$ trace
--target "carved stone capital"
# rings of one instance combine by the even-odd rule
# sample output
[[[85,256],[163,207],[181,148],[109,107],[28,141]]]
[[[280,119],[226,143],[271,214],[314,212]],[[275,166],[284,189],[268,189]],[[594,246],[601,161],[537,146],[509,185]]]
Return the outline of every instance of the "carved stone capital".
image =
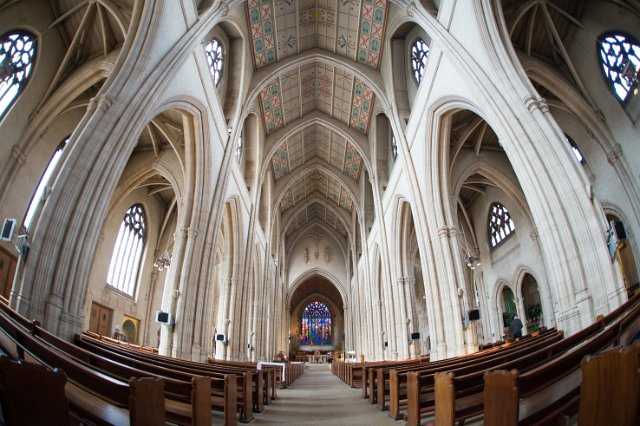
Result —
[[[26,155],[24,151],[20,145],[16,144],[14,144],[11,149],[11,158],[14,159],[21,167],[26,161]]]
[[[104,94],[100,94],[90,99],[88,107],[88,111],[94,111],[105,112],[111,108],[114,102],[112,98]]]
[[[616,143],[612,148],[607,154],[607,159],[609,163],[613,165],[621,159],[623,154],[621,145],[617,143]]]
[[[535,110],[539,110],[544,113],[549,112],[549,106],[544,98],[531,96],[525,99],[524,102],[525,105],[530,112],[534,112]]]

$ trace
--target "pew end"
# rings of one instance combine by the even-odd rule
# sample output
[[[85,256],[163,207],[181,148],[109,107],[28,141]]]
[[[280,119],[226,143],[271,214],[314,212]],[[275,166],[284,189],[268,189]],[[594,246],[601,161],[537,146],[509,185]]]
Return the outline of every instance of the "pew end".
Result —
[[[483,393],[484,409],[484,424],[487,426],[514,426],[518,424],[519,402],[517,381],[518,373],[514,370],[509,371],[501,370],[484,373],[484,389]]]
[[[0,356],[0,401],[2,401],[2,411],[6,425],[30,425],[35,426],[57,424],[69,424],[70,420],[69,411],[69,405],[65,392],[67,377],[61,370],[48,368],[43,366],[22,361],[14,361],[4,356]]]
[[[153,377],[145,377],[143,378],[134,378],[129,381],[129,385],[131,390],[129,397],[129,402],[130,422],[131,426],[153,426],[165,424],[165,411],[164,380]]]

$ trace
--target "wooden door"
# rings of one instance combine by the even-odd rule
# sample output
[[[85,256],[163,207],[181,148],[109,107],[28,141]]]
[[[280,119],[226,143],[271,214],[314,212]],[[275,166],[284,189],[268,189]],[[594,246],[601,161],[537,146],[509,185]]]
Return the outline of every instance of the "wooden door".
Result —
[[[92,302],[91,311],[89,331],[102,335],[110,337],[111,328],[112,324],[113,310],[109,308],[94,302]]]

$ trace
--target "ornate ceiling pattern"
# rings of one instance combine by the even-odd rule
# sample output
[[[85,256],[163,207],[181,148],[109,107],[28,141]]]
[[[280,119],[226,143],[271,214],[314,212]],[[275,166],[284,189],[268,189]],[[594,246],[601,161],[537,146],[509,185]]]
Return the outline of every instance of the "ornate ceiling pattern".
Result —
[[[261,91],[259,97],[267,133],[271,133],[280,128],[314,110],[319,110],[366,134],[368,131],[375,98],[373,90],[363,81],[347,71],[340,68],[319,62],[302,65],[292,70],[281,73],[273,77]]]
[[[289,137],[285,142],[276,152],[272,161],[272,166],[275,179],[277,180],[293,172],[314,158],[318,158],[340,170],[346,175],[356,181],[359,180],[363,164],[362,159],[351,143],[347,142],[343,137],[324,127],[316,124],[302,130]]]
[[[321,198],[333,203],[337,207],[343,208],[351,215],[353,208],[353,201],[341,182],[317,170],[308,173],[298,180],[290,189],[286,191],[280,204],[280,211],[284,212],[294,207],[314,195],[319,195]]]
[[[252,37],[255,66],[259,68],[312,48],[322,48],[347,57],[377,69],[380,60],[388,10],[388,0],[381,0],[247,0],[247,14]]]
[[[287,231],[286,236],[290,236],[298,230],[313,222],[318,222],[326,224],[332,229],[338,232],[340,236],[346,239],[347,238],[347,234],[346,230],[337,217],[329,208],[319,203],[312,203],[293,218],[291,225]]]
[[[389,0],[248,0],[246,4],[247,19],[251,34],[254,63],[256,70],[313,49],[320,49],[349,59],[377,71],[380,63],[389,7]],[[351,215],[355,206],[348,189],[361,178],[364,161],[356,148],[341,135],[321,124],[314,124],[287,136],[274,153],[270,166],[277,181],[302,168],[310,162],[318,159],[337,174],[317,168],[294,182],[284,194],[278,208],[282,214],[313,197],[317,197],[296,220],[292,230],[313,221],[327,222],[334,229],[338,221],[331,209],[338,208]],[[365,135],[368,133],[375,102],[374,92],[362,77],[358,77],[346,67],[315,59],[273,73],[258,98],[267,134],[271,134],[303,118],[311,112],[318,111]],[[339,232],[346,236],[347,229]]]

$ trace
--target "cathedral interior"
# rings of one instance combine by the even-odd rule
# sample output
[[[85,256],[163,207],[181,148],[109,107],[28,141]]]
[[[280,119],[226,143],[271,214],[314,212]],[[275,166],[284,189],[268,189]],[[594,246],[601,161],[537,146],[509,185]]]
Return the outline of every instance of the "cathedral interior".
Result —
[[[632,425],[640,420],[640,117],[640,1],[627,0],[0,0],[0,425],[49,424],[57,411],[63,424],[326,424],[452,424],[457,421],[491,425],[533,424]],[[32,380],[62,399],[54,404],[45,396],[19,391]],[[302,420],[293,413],[290,398],[317,403]],[[54,392],[62,370],[64,391]],[[212,399],[196,403],[200,393]]]

